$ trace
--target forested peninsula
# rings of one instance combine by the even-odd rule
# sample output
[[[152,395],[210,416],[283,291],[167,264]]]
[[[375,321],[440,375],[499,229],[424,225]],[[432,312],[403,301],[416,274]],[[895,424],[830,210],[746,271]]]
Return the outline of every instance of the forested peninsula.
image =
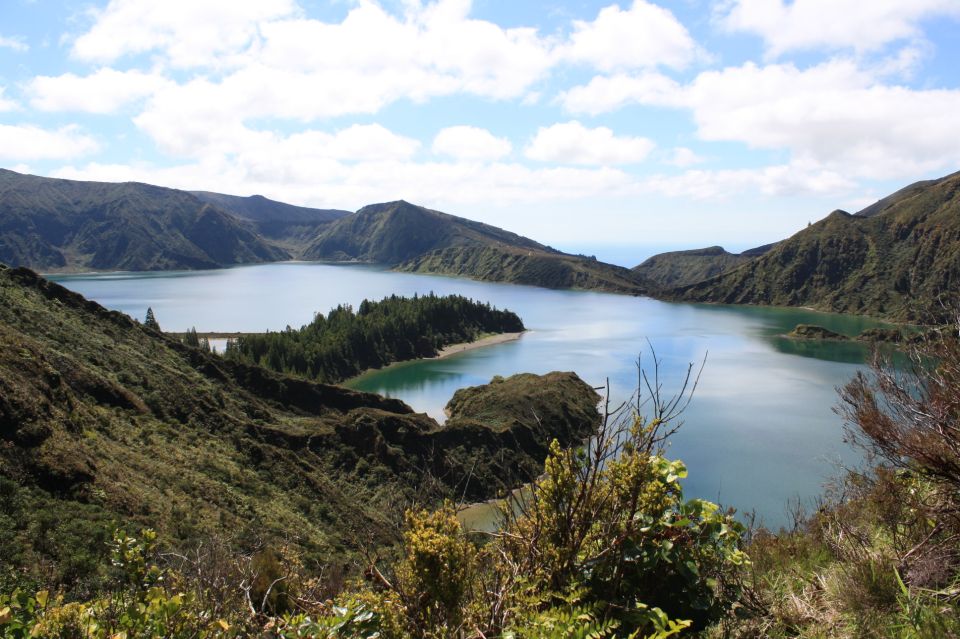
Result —
[[[473,341],[486,334],[523,332],[524,326],[517,314],[457,295],[438,296],[432,294],[407,298],[392,295],[380,301],[364,300],[355,311],[350,305],[340,305],[325,315],[318,313],[311,323],[300,328],[262,334],[244,335],[228,342],[225,353],[227,359],[260,365],[270,369],[327,383],[338,383],[371,368],[378,368],[395,362],[435,356],[445,346]]]

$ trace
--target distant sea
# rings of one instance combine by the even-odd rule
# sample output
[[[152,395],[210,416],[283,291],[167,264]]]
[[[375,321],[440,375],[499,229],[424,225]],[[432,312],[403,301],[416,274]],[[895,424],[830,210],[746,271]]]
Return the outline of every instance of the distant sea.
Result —
[[[630,268],[634,267],[650,257],[663,252],[703,248],[709,245],[704,243],[692,244],[682,244],[678,243],[664,244],[583,244],[564,243],[550,245],[555,248],[568,253],[590,255],[594,256],[601,261]],[[731,252],[739,252],[762,244],[761,241],[752,243],[723,245],[725,249]]]

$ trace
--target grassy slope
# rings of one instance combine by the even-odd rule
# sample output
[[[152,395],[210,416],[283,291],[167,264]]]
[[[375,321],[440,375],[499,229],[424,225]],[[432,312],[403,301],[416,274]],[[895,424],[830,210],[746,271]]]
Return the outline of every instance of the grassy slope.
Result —
[[[667,252],[653,256],[631,270],[663,287],[674,287],[692,284],[721,274],[749,261],[754,258],[744,254],[731,254],[718,245],[701,249]]]
[[[277,375],[256,367],[234,364],[182,345],[22,269],[2,269],[0,276],[0,537],[9,566],[32,566],[57,581],[81,578],[94,564],[113,523],[155,526],[167,540],[188,540],[217,534],[247,548],[262,540],[286,538],[318,560],[342,559],[360,544],[390,542],[396,533],[392,517],[409,501],[447,496],[488,497],[539,472],[550,436],[571,444],[587,434],[597,418],[595,393],[572,373],[514,380],[502,388],[526,394],[528,404],[550,428],[549,434],[536,429],[533,417],[507,430],[471,415],[460,417],[455,409],[444,427],[398,401]]]
[[[688,301],[796,306],[810,306],[823,310],[867,314],[902,320],[940,321],[942,313],[941,298],[949,308],[960,285],[960,173],[919,187],[906,189],[870,216],[852,215],[838,211],[778,244],[767,253],[735,270],[699,283],[675,289],[672,296]]]
[[[214,268],[232,264],[271,261],[288,258],[286,252],[263,241],[247,224],[185,192],[137,183],[105,183],[62,180],[31,176],[0,169],[0,261],[45,270],[101,269],[106,270],[153,270],[195,268]]]

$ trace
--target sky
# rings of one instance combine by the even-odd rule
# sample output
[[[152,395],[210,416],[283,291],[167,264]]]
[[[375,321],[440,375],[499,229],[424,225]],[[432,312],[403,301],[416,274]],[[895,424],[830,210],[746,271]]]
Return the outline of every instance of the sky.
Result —
[[[734,251],[784,238],[839,207],[852,212],[912,182],[960,171],[960,0],[675,0],[671,1],[429,0],[0,0],[0,167],[43,176],[100,181],[141,181],[170,187],[268,197],[300,205],[354,210],[366,204],[400,199],[500,226],[560,248],[631,265],[656,250],[721,244]]]

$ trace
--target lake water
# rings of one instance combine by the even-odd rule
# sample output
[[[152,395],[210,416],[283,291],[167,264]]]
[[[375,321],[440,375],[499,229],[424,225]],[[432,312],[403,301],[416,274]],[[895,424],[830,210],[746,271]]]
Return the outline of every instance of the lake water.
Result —
[[[459,278],[395,273],[374,266],[303,263],[283,263],[207,271],[56,276],[50,278],[108,307],[141,319],[150,305],[164,330],[232,331],[253,332],[298,327],[342,302],[357,306],[364,298],[378,299],[391,294],[461,294],[518,312],[529,330],[521,339],[444,358],[399,364],[355,380],[350,386],[402,399],[414,408],[443,420],[443,407],[457,388],[488,382],[494,375],[571,369],[593,386],[604,386],[608,378],[614,400],[626,399],[637,386],[637,356],[648,370],[652,368],[651,344],[661,362],[661,376],[666,392],[676,389],[689,363],[708,359],[696,395],[685,416],[685,426],[673,437],[668,455],[685,460],[691,474],[684,484],[688,496],[702,497],[756,513],[771,527],[787,522],[789,500],[809,500],[821,493],[824,482],[837,475],[842,464],[856,464],[859,455],[844,444],[842,422],[831,410],[837,403],[836,388],[846,383],[862,363],[867,351],[855,343],[799,343],[780,337],[799,323],[814,323],[851,336],[878,323],[864,318],[790,309],[673,304],[645,298],[479,282]]]

